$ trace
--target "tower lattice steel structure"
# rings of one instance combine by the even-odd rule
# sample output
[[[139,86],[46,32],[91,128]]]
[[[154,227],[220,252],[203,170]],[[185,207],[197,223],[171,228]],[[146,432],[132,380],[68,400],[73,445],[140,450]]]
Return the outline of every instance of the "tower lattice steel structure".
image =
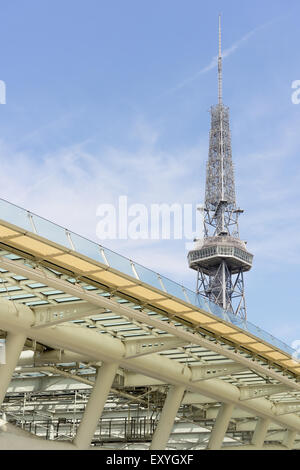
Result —
[[[211,107],[211,126],[207,167],[204,212],[204,239],[196,241],[194,249],[188,253],[189,266],[197,271],[197,292],[219,305],[225,310],[246,319],[246,308],[244,290],[244,280],[243,273],[251,269],[253,256],[246,250],[246,243],[239,238],[238,216],[244,211],[239,209],[236,204],[234,170],[232,160],[232,156],[229,119],[229,108],[223,105],[222,96],[222,63],[221,40],[221,21],[219,16],[219,44],[218,67],[218,104]]]

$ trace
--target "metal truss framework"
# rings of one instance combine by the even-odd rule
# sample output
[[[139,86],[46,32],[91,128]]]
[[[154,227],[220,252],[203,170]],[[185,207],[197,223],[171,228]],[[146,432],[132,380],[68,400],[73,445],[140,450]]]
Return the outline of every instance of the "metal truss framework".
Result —
[[[200,251],[196,248],[189,253],[189,266],[197,271],[197,292],[220,306],[225,310],[246,320],[246,308],[243,272],[248,271],[251,267],[253,256],[248,253],[244,242],[239,239],[239,231],[238,218],[243,211],[237,207],[236,202],[234,169],[232,159],[232,154],[229,117],[229,108],[223,104],[222,93],[222,63],[221,40],[221,25],[219,16],[219,45],[218,68],[218,104],[211,107],[211,125],[209,143],[209,153],[206,172],[206,183],[204,213],[204,238],[201,242]],[[243,262],[248,257],[248,264]]]
[[[0,447],[51,448],[86,448],[91,444],[96,448],[206,449],[229,448],[298,448],[300,428],[300,385],[293,377],[259,358],[237,350],[213,335],[205,335],[156,312],[150,312],[118,296],[80,281],[74,283],[68,275],[31,263],[27,260],[3,252],[0,261],[1,277],[3,287],[0,291],[0,327],[6,340],[7,364],[0,366],[0,396],[2,403],[3,423],[0,427]]]
[[[245,295],[243,269],[239,269],[237,273],[233,274],[226,262],[223,259],[220,264],[211,270],[208,276],[202,269],[198,269],[197,274],[197,287],[196,289],[199,294],[209,298],[211,301],[223,306],[224,296],[226,305],[230,307],[226,309],[234,314],[239,316],[244,319],[246,319],[246,310]],[[222,289],[224,285],[226,289]]]

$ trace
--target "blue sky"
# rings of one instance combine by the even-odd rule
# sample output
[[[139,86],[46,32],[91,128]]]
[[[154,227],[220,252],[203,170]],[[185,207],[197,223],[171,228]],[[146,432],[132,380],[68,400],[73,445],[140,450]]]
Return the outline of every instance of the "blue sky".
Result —
[[[0,57],[0,77],[7,85],[7,105],[0,105],[0,196],[96,241],[97,208],[100,203],[116,203],[119,195],[127,195],[130,203],[201,203],[203,199],[210,119],[209,107],[217,101],[217,78],[213,60],[217,52],[217,33],[218,13],[222,13],[224,61],[224,101],[230,108],[233,156],[235,164],[238,203],[245,211],[240,221],[241,238],[248,240],[248,249],[255,254],[253,270],[245,276],[249,320],[289,343],[300,338],[299,306],[300,220],[300,106],[291,102],[291,83],[300,78],[299,20],[300,6],[298,1],[240,1],[159,0],[59,0],[16,0],[9,2],[1,0]],[[195,287],[195,275],[187,268],[185,240],[158,241],[106,240],[103,244],[188,286]]]

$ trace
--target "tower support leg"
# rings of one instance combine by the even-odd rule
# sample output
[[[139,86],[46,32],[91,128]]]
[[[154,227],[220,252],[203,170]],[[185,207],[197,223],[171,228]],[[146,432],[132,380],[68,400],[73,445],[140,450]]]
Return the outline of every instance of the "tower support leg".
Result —
[[[6,348],[5,353],[6,359],[6,363],[0,365],[0,405],[2,405],[6,392],[8,388],[14,371],[16,367],[19,360],[20,355],[22,351],[26,340],[26,336],[21,333],[8,333],[6,339]]]
[[[99,419],[100,418],[114,379],[116,373],[118,368],[118,363],[103,363],[97,374],[96,380],[88,402],[83,416],[74,439],[74,443],[78,449],[86,449],[90,445],[98,423]]]
[[[166,446],[179,408],[185,391],[185,387],[181,386],[172,386],[169,390],[162,410],[159,422],[154,433],[150,447],[150,450],[163,450]]]
[[[220,449],[229,424],[232,413],[234,406],[233,404],[223,403],[219,411],[216,419],[215,424],[211,433],[209,441],[207,448],[209,450],[216,450]]]

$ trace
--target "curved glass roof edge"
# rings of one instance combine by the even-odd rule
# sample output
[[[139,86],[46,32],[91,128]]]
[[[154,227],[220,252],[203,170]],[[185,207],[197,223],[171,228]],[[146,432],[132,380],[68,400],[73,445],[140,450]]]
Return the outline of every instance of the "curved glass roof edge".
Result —
[[[59,225],[33,213],[4,199],[0,198],[0,218],[25,230],[48,239],[65,247],[73,251],[80,253],[132,277],[148,284],[171,295],[202,309],[228,322],[237,326],[245,331],[292,355],[295,350],[288,345],[252,323],[248,321],[244,321],[230,313],[226,312],[218,305],[212,302],[186,287],[158,273],[115,252],[114,251],[73,232]]]

